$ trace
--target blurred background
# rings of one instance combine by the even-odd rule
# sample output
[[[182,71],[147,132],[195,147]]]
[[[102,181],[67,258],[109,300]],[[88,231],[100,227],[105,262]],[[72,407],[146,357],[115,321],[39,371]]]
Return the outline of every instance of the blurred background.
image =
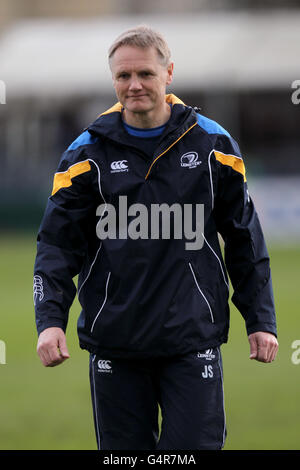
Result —
[[[228,433],[225,449],[300,449],[299,419],[300,355],[291,344],[300,338],[299,296],[300,260],[300,0],[151,0],[64,0],[0,0],[0,325],[0,449],[96,449],[88,381],[88,354],[78,348],[76,329],[79,306],[76,300],[71,310],[67,337],[71,358],[58,368],[44,369],[36,354],[36,337],[32,297],[32,276],[36,245],[36,235],[52,184],[53,176],[62,153],[86,126],[116,101],[107,62],[107,50],[114,39],[127,28],[145,23],[162,32],[170,45],[175,66],[175,79],[168,91],[178,95],[186,104],[200,107],[202,114],[221,123],[238,142],[245,160],[249,190],[258,210],[271,257],[280,346],[277,361],[267,365],[249,361],[249,349],[243,319],[232,305],[230,342],[223,346],[225,399]]]

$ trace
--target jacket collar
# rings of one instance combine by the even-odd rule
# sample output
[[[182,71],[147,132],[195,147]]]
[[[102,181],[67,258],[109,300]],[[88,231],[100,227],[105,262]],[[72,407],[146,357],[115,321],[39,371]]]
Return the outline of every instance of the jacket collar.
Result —
[[[115,105],[103,113],[99,115],[97,119],[86,129],[93,135],[99,135],[126,145],[128,140],[128,135],[122,123],[122,107],[121,103],[116,103]],[[197,119],[195,111],[190,107],[185,105],[178,97],[173,94],[166,94],[166,102],[172,104],[172,113],[167,127],[166,134],[163,135],[165,143],[163,144],[166,146],[180,137]]]

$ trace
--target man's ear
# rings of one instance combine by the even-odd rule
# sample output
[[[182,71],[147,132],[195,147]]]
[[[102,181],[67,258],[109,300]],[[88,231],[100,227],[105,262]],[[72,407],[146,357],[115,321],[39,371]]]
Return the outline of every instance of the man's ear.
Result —
[[[116,86],[115,85],[116,83],[113,73],[111,74],[112,78],[112,84],[115,91],[116,93]]]
[[[173,81],[173,77],[174,63],[172,62],[168,65],[167,70],[167,76],[166,85],[172,84],[170,83]]]

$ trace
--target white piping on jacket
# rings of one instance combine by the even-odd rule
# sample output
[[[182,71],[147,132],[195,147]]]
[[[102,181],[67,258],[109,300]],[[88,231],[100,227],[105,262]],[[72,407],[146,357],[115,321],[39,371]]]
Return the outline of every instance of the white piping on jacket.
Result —
[[[98,186],[100,195],[105,204],[105,207],[103,213],[101,214],[100,221],[102,217],[102,216],[105,211],[106,207],[106,202],[104,197],[103,196],[101,184],[101,174],[100,169],[96,162],[92,159],[88,159],[88,161],[90,161],[96,166],[98,174]],[[102,246],[102,240],[101,240],[97,251],[94,259],[91,264],[89,271],[86,277],[82,283],[79,290],[78,291],[78,299],[82,288],[88,279],[91,273],[93,267],[95,263],[98,256],[100,250]]]
[[[206,239],[203,233],[202,234],[202,235],[205,241],[210,249],[213,253],[217,259],[219,263],[222,273],[224,281],[229,291],[229,285],[226,279],[226,278],[221,261],[211,246]]]
[[[210,153],[208,157],[208,164],[210,177],[211,193],[211,198],[212,210],[214,207],[214,191],[212,177],[212,173],[210,160],[211,156],[214,152],[214,148]]]
[[[108,286],[111,273],[112,272],[109,272],[107,278],[105,292],[105,297],[101,307],[96,316],[94,320],[90,331],[93,332],[93,329],[98,318],[107,300]]]
[[[189,261],[189,266],[191,271],[196,285],[198,289],[205,301],[209,309],[212,323],[214,323],[214,318],[211,307],[207,299],[199,286],[199,285],[196,278],[194,271],[190,262]]]

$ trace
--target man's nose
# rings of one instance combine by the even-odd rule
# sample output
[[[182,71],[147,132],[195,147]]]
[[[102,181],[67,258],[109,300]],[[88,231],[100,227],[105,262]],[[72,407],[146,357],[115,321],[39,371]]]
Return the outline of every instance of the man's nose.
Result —
[[[132,91],[136,90],[140,90],[142,87],[141,83],[138,77],[132,77],[131,82],[130,80],[130,85],[129,89]]]

